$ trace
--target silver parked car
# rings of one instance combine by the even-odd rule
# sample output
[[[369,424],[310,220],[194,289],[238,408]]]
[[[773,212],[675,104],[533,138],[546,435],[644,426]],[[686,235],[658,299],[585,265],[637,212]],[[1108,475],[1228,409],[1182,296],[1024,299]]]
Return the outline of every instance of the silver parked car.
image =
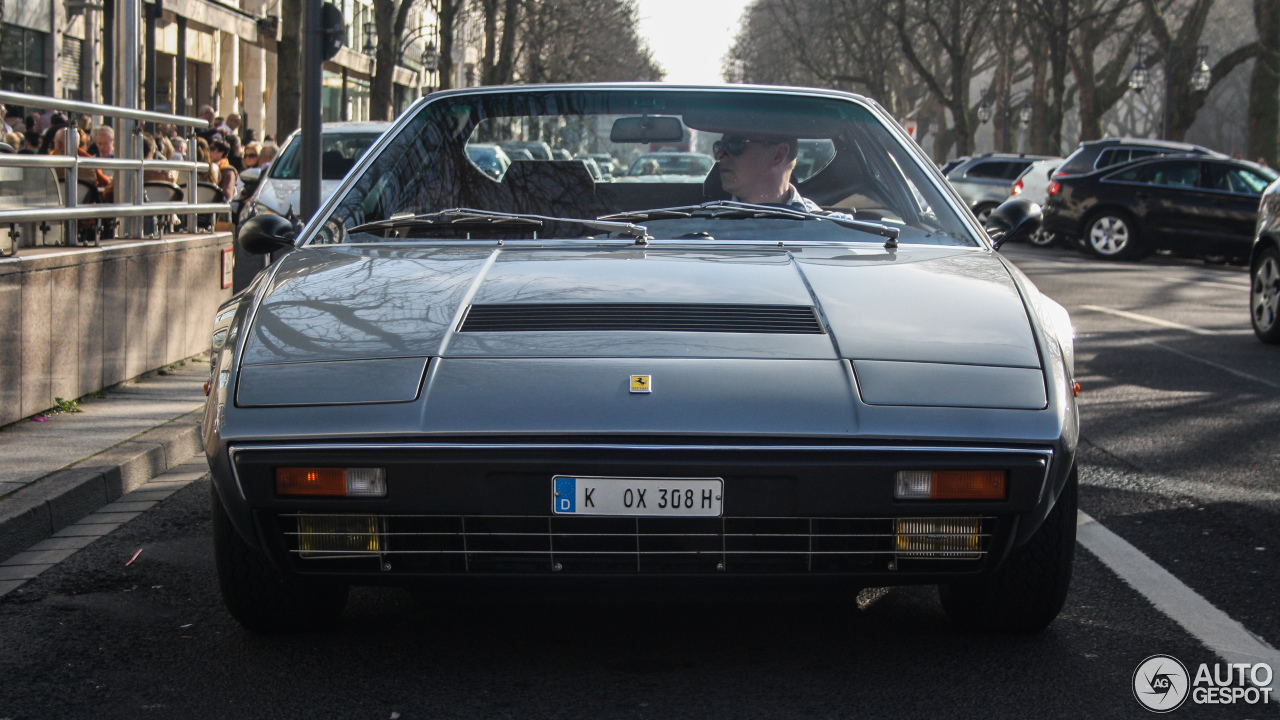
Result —
[[[966,158],[957,163],[944,166],[946,178],[966,202],[980,222],[985,222],[990,212],[1007,199],[1013,184],[1024,171],[1035,161],[1048,158],[1036,156],[995,153],[987,154]]]
[[[259,632],[320,625],[340,614],[352,584],[595,583],[619,593],[619,579],[700,587],[938,584],[947,614],[961,625],[1007,631],[1041,630],[1060,612],[1071,577],[1075,536],[1077,415],[1070,318],[995,251],[994,243],[1029,234],[1038,224],[1038,206],[1016,199],[993,212],[985,232],[919,149],[879,105],[860,96],[825,90],[623,84],[476,88],[434,93],[411,108],[363,158],[301,233],[278,216],[260,215],[245,225],[238,240],[251,252],[289,251],[219,310],[213,326],[213,358],[203,437],[213,476],[214,543],[223,599],[235,619]],[[619,158],[693,135],[714,150],[715,164],[700,182],[600,183],[580,161],[515,162],[496,179],[467,159],[469,142],[504,143],[529,127],[571,128],[575,154],[602,151]],[[791,177],[802,141],[830,141],[835,154],[803,181]]]

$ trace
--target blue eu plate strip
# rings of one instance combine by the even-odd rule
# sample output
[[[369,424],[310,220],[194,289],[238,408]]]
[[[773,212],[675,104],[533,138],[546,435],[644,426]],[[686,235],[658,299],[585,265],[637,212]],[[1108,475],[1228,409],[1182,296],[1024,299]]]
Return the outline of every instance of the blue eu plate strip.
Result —
[[[575,513],[576,493],[576,480],[573,478],[557,478],[555,482],[555,489],[556,495],[554,499],[555,505],[555,511],[558,513]]]

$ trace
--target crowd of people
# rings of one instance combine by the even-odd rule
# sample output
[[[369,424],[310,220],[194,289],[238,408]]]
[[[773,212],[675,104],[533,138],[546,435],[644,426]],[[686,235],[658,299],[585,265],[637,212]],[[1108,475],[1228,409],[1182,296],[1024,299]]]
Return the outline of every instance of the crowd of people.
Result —
[[[203,105],[198,115],[209,123],[209,127],[194,132],[192,148],[182,132],[185,128],[176,125],[156,124],[141,134],[141,153],[144,160],[198,161],[203,166],[197,173],[197,182],[206,182],[219,187],[224,202],[238,198],[244,187],[239,176],[248,169],[266,170],[279,150],[270,134],[258,141],[253,130],[245,127],[239,115],[217,116],[212,106]],[[5,112],[0,104],[0,140],[20,154],[66,155],[67,115],[56,111],[24,116],[16,111]],[[81,115],[76,118],[77,156],[115,158],[116,148],[115,131],[111,125],[93,126],[91,116]],[[96,185],[100,199],[110,201],[114,184],[113,173],[100,170],[80,169],[79,178],[92,181]],[[145,169],[144,181],[186,185],[186,179],[179,171],[167,169]]]

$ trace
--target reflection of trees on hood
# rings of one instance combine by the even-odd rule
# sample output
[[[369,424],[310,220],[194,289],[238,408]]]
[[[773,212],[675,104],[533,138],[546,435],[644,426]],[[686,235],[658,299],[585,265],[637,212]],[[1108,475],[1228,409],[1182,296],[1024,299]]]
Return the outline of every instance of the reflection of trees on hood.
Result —
[[[251,363],[293,361],[304,359],[377,357],[390,354],[419,355],[436,353],[441,336],[450,323],[475,274],[490,253],[488,248],[471,251],[445,248],[437,250],[376,250],[358,254],[338,250],[317,259],[314,254],[286,256],[270,294],[263,302],[257,314],[245,361]],[[451,256],[455,262],[434,262],[436,256]]]

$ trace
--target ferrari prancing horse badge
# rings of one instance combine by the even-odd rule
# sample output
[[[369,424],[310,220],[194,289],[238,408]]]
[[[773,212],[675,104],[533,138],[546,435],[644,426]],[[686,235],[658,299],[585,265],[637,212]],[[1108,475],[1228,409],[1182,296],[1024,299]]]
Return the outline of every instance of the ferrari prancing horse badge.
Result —
[[[651,376],[647,375],[632,375],[630,378],[630,393],[651,393]]]

